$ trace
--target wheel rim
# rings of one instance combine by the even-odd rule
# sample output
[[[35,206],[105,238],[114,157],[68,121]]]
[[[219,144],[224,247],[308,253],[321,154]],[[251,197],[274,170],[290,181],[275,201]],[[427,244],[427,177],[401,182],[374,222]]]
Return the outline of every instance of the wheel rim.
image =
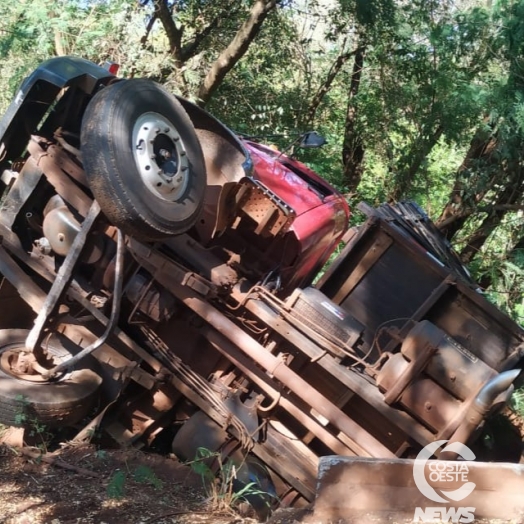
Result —
[[[26,350],[23,344],[18,345],[12,345],[0,350],[0,370],[12,377],[19,380],[41,383],[51,382],[49,379],[44,378],[43,374],[63,360],[63,358],[53,354],[46,355],[46,360],[45,365],[39,363],[34,354]],[[66,376],[61,376],[58,380],[63,380]]]
[[[133,128],[133,153],[140,177],[147,189],[155,196],[165,201],[172,202],[179,200],[186,190],[189,182],[189,163],[184,143],[175,126],[163,116],[154,112],[148,112],[141,115],[137,120]]]

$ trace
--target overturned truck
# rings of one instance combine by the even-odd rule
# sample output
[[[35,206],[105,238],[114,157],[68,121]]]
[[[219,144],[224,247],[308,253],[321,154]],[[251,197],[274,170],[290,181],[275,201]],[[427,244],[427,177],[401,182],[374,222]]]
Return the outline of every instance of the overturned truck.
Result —
[[[208,113],[147,80],[117,78],[106,69],[77,58],[65,57],[46,61],[25,80],[0,124],[1,174],[0,243],[0,423],[17,425],[21,403],[28,417],[51,427],[76,427],[76,440],[89,439],[96,430],[122,445],[149,446],[162,435],[172,439],[172,450],[183,460],[192,460],[201,447],[218,452],[238,465],[238,483],[260,483],[263,504],[299,504],[313,499],[318,458],[327,454],[376,457],[409,457],[438,438],[469,443],[477,439],[485,420],[506,404],[519,374],[524,352],[524,331],[485,299],[456,257],[423,213],[414,204],[363,208],[369,219],[360,227],[348,229],[349,209],[343,197],[319,176],[293,158],[236,135]],[[319,280],[318,273],[343,239],[346,245]],[[316,134],[303,135],[302,146],[316,145]]]

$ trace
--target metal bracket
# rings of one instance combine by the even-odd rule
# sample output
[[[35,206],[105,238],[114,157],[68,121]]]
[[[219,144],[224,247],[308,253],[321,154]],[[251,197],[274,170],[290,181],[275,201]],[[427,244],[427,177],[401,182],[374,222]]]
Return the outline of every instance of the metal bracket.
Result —
[[[84,247],[88,235],[101,211],[98,203],[94,200],[82,225],[81,229],[75,238],[67,255],[58,272],[51,288],[28,336],[26,340],[26,348],[32,352],[38,347],[42,340],[44,328],[49,318],[55,310],[72,279],[74,270]]]

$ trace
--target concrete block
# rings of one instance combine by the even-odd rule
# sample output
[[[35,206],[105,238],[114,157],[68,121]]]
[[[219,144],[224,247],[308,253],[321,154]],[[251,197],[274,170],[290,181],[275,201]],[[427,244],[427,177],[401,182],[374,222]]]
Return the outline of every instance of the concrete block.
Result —
[[[503,463],[489,463],[462,461],[427,461],[424,470],[424,477],[431,488],[427,493],[442,497],[445,502],[438,502],[427,497],[419,491],[413,476],[414,459],[382,459],[355,457],[327,456],[320,459],[317,482],[317,489],[312,522],[354,523],[399,522],[412,522],[416,514],[416,508],[421,508],[415,521],[421,522],[433,513],[435,521],[476,522],[480,519],[498,519],[519,523],[524,522],[524,465]],[[472,492],[461,500],[453,500],[446,494],[464,486],[468,482],[476,484]],[[465,508],[474,508],[474,520],[470,519]]]

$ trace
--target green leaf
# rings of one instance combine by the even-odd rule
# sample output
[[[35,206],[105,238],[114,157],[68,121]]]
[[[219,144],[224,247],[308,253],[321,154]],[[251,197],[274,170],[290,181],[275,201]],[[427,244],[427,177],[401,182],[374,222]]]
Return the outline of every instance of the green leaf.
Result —
[[[108,498],[113,499],[122,499],[125,495],[125,486],[126,476],[123,471],[116,471],[112,477],[109,483],[106,491]]]

